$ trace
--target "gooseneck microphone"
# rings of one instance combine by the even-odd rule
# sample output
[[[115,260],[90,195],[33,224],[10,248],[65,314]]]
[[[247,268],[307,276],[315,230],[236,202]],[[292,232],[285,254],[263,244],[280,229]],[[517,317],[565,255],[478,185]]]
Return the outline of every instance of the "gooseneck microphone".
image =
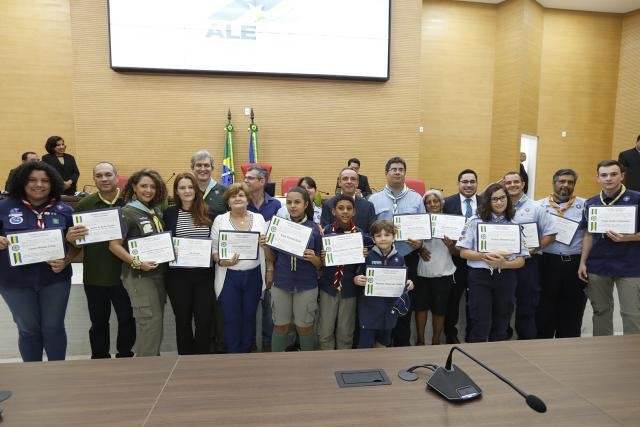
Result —
[[[169,178],[164,181],[165,183],[166,184],[170,182],[176,175],[177,174],[174,170],[174,173],[173,171]]]

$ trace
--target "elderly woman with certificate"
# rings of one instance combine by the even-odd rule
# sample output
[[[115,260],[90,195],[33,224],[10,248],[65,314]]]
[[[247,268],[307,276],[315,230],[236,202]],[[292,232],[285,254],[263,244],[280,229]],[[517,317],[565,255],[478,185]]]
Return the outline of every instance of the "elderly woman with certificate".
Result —
[[[215,270],[215,292],[223,311],[225,336],[229,353],[249,353],[255,338],[256,326],[256,312],[262,291],[272,279],[273,268],[271,261],[268,268],[263,247],[267,224],[261,215],[246,210],[252,195],[246,183],[234,183],[224,192],[224,199],[231,211],[215,218],[211,231],[213,258],[217,264]]]
[[[466,259],[469,267],[469,314],[472,323],[467,342],[499,341],[507,339],[507,330],[514,307],[517,279],[514,269],[521,268],[524,264],[524,259],[530,255],[522,237],[520,227],[512,221],[515,214],[514,209],[504,187],[500,184],[492,184],[486,189],[477,209],[477,214],[468,221],[456,246],[460,251],[461,258]]]
[[[62,177],[50,166],[42,162],[28,162],[17,168],[11,176],[9,199],[0,200],[0,293],[7,304],[17,325],[19,334],[18,345],[23,361],[42,361],[44,349],[49,360],[65,360],[67,340],[64,321],[70,290],[72,272],[69,263],[79,250],[70,246],[66,255],[63,234],[72,224],[72,208],[59,201],[64,187]]]

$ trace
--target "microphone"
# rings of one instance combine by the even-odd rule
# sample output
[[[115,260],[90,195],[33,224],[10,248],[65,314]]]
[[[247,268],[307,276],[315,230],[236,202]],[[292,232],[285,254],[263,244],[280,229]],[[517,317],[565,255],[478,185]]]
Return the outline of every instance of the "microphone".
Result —
[[[169,184],[169,180],[170,181],[176,176],[176,172],[174,171],[168,179],[164,181],[166,185],[168,182]]]

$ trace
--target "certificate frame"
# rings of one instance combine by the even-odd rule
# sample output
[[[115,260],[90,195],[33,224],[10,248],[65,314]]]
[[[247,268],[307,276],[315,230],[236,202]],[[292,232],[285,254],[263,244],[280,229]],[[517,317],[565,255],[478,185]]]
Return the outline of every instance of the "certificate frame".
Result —
[[[327,253],[323,261],[325,267],[330,267],[342,265],[355,265],[362,264],[366,261],[363,254],[364,244],[364,237],[363,233],[359,232],[353,233],[343,233],[341,234],[337,233],[327,234],[322,237],[322,243],[323,251],[326,251],[327,245],[327,241],[324,239],[329,239],[338,237],[347,236],[354,239],[359,236],[363,248],[360,252],[361,261],[351,263],[347,264],[340,264],[333,262],[332,256],[329,261],[329,256],[332,255]]]
[[[480,236],[481,230],[481,226],[485,226],[488,225],[492,227],[516,227],[518,231],[518,247],[517,251],[513,252],[512,254],[516,255],[520,253],[522,249],[522,232],[520,224],[508,223],[493,223],[481,222],[477,224],[476,239],[476,251],[486,253],[489,251],[481,249],[481,241]]]
[[[176,250],[175,249],[175,244],[174,239],[182,239],[197,240],[208,241],[212,242],[212,238],[194,237],[182,237],[172,236],[172,241],[174,244],[174,253],[175,257],[174,261],[169,262],[169,267],[173,269],[189,268],[193,268],[204,269],[213,267],[213,262],[210,250],[209,255],[209,267],[199,266],[171,265],[178,260],[178,255],[175,255]]]
[[[274,233],[271,232],[272,225],[278,225],[279,222],[282,221],[293,223],[301,226],[306,227],[300,224],[298,224],[285,218],[278,217],[274,216],[269,223],[267,228],[266,241],[266,245],[275,249],[278,251],[282,252],[300,259],[304,257],[274,246],[269,243],[270,236]],[[305,245],[305,248],[308,248],[309,242],[313,235],[313,228],[308,227],[310,231],[309,236]]]
[[[120,205],[115,207],[96,209],[78,212],[74,212],[72,217],[73,225],[84,225],[80,222],[76,222],[77,218],[82,216],[82,215],[105,211],[117,211],[117,215],[120,228],[120,239],[124,238],[124,226],[122,218],[121,209]],[[76,239],[75,244],[78,248],[79,247],[91,244],[107,242],[110,240],[105,240],[93,242],[85,242],[83,237],[82,239]]]
[[[238,260],[257,260],[259,256],[260,247],[259,242],[260,231],[254,231],[246,230],[248,231],[238,230],[220,230],[218,236],[218,254],[221,260],[226,259],[224,260],[232,259],[225,256],[224,254],[224,259],[222,256],[223,245],[223,233],[244,234],[252,234],[257,235],[258,239],[258,245],[256,246],[256,250],[255,257],[251,258],[244,258],[242,257]]]
[[[166,232],[148,234],[148,235],[136,237],[128,240],[127,243],[127,247],[128,251],[134,258],[139,259],[139,254],[133,254],[131,248],[131,242],[147,238],[153,236],[167,235],[170,240],[171,244],[171,248],[173,253],[173,259],[159,262],[155,261],[159,264],[170,263],[171,261],[175,261],[176,257],[175,256],[175,250],[173,244],[173,238],[170,231],[164,231]]]
[[[428,225],[424,227],[428,230],[429,237],[420,237],[414,240],[428,240],[432,238],[432,226],[431,217],[430,213],[407,213],[403,214],[393,214],[393,223],[396,228],[395,235],[395,241],[402,241],[406,242],[410,238],[402,238],[399,224],[398,224],[401,217],[407,217],[411,216],[415,217],[419,216],[423,216],[427,219]]]
[[[562,216],[551,213],[552,216],[556,217],[556,223],[560,220],[565,220],[577,224],[576,228],[573,233],[568,243],[566,243],[559,241],[557,237],[559,233],[555,235],[557,236],[555,241],[559,243],[564,245],[569,246],[573,240],[577,232],[578,232],[580,221],[573,220]]]
[[[528,222],[524,223],[520,223],[522,234],[524,234],[526,247],[530,249],[539,248],[540,246],[540,239],[538,231],[537,223],[535,222]],[[527,237],[525,233],[524,232],[527,227],[524,226],[529,226],[530,229],[534,225],[536,230],[535,229],[536,236],[535,236],[537,245],[533,246],[529,244],[526,237]]]
[[[464,218],[465,223],[466,225],[467,219],[464,215],[449,214],[443,213],[431,213],[430,215],[432,234],[432,238],[443,240],[445,237],[439,237],[435,236],[435,227],[437,227],[433,224],[438,222],[436,221],[433,220],[433,216],[440,217],[449,217]],[[447,237],[452,240],[457,241],[462,234],[462,232],[464,229],[464,224],[460,231],[459,235],[454,237],[448,236]]]
[[[373,292],[373,284],[369,284],[370,269],[383,269],[404,270],[403,290],[400,296],[403,294],[406,288],[406,284],[408,277],[408,268],[405,266],[399,266],[377,265],[366,265],[365,274],[367,280],[364,291],[363,295],[366,297],[393,298],[393,296],[383,296],[371,295],[370,292]]]
[[[21,260],[21,255],[19,252],[19,248],[14,248],[13,245],[19,245],[19,239],[13,239],[14,236],[19,236],[23,234],[39,233],[45,231],[49,232],[57,230],[60,234],[60,238],[62,243],[63,255],[63,259],[67,253],[67,249],[64,236],[64,229],[57,227],[53,227],[55,228],[28,230],[22,230],[9,233],[6,236],[9,242],[7,249],[10,267],[18,267],[46,262],[51,260],[45,260],[26,263],[15,263],[19,260]],[[52,259],[58,259],[57,257]]]
[[[594,205],[592,206],[588,206],[587,217],[588,221],[587,222],[588,227],[587,230],[589,233],[596,234],[604,234],[606,231],[592,231],[592,229],[596,230],[597,223],[592,220],[592,209],[624,208],[633,209],[634,211],[634,233],[619,233],[630,235],[638,233],[638,205],[610,205],[606,206],[602,205]]]

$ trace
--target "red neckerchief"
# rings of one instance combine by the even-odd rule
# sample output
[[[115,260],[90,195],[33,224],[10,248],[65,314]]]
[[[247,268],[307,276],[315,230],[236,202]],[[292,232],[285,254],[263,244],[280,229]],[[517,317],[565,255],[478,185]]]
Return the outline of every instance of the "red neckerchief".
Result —
[[[22,202],[26,207],[34,213],[37,219],[37,226],[40,230],[45,228],[44,213],[56,204],[56,200],[52,199],[43,207],[39,211],[34,208],[32,204],[27,201],[23,199]]]
[[[334,275],[333,286],[339,293],[342,288],[342,281],[344,274],[344,265],[340,265],[336,267],[336,271]],[[352,219],[349,231],[344,230],[343,233],[353,233],[357,231],[356,226]],[[337,234],[338,230],[341,230],[338,225],[337,221],[334,221],[332,228],[333,233]]]

